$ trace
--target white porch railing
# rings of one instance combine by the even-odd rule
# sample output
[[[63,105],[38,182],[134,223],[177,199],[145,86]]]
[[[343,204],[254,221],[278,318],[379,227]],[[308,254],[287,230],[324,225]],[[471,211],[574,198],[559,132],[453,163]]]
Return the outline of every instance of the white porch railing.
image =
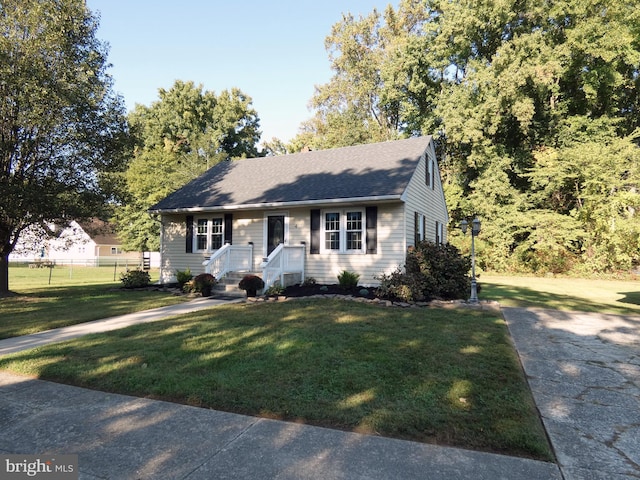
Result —
[[[274,250],[265,260],[261,265],[263,273],[263,280],[265,284],[264,291],[268,290],[272,286],[279,280],[281,286],[285,286],[285,274],[295,273],[299,273],[301,276],[300,282],[304,280],[305,245],[290,245],[280,244]]]
[[[234,271],[246,271],[248,272],[253,270],[253,245],[237,245],[225,244],[222,248],[218,249],[209,259],[204,261],[205,272],[210,274],[219,279],[229,272]]]

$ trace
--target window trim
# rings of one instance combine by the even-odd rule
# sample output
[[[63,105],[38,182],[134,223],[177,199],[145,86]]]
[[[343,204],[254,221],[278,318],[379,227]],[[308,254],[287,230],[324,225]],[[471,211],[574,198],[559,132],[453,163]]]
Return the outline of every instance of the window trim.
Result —
[[[366,208],[361,207],[348,208],[326,209],[321,210],[320,225],[320,253],[327,254],[366,254],[367,250],[366,224],[367,226]],[[360,232],[360,249],[347,249],[347,214],[356,212],[360,214],[360,230],[349,230],[349,232]],[[339,216],[339,224],[338,235],[339,249],[330,249],[326,247],[326,233],[334,230],[326,230],[326,215],[332,213],[337,213]]]
[[[220,232],[214,235],[221,237],[221,244],[220,249],[225,243],[225,221],[224,216],[213,216],[209,217],[201,216],[193,218],[193,227],[194,231],[192,245],[193,243],[193,253],[209,253],[219,250],[212,248],[214,232],[213,234],[214,219],[215,220],[219,221],[220,228]],[[198,230],[201,221],[206,221],[206,246],[203,250],[199,248],[198,241],[203,235]]]

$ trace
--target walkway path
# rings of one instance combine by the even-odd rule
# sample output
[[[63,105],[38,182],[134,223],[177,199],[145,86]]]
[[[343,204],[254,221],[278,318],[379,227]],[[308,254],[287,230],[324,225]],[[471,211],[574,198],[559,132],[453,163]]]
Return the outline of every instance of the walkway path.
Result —
[[[153,322],[172,316],[185,314],[223,304],[243,301],[242,298],[229,299],[212,297],[204,298],[200,297],[190,301],[143,311],[74,325],[23,336],[0,340],[0,356],[25,350],[48,344],[73,339],[91,333],[100,333],[126,327],[135,324]]]
[[[555,451],[565,480],[605,480],[640,479],[640,317],[583,313],[504,308],[503,311],[532,390],[534,398]]]

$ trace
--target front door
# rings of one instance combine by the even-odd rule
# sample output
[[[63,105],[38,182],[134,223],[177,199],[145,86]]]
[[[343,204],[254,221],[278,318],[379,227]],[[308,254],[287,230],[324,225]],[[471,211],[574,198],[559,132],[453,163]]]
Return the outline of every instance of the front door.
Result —
[[[285,241],[284,235],[285,235],[285,215],[275,215],[273,216],[268,216],[267,221],[267,255],[271,254],[272,252],[277,246]]]

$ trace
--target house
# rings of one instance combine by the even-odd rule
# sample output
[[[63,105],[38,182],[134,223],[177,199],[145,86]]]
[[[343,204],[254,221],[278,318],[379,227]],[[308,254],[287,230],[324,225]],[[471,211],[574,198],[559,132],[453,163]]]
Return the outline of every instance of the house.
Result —
[[[437,242],[446,242],[448,217],[433,141],[430,135],[402,140],[279,156],[221,162],[199,177],[153,206],[150,212],[161,215],[161,282],[169,283],[175,280],[176,271],[189,268],[194,275],[205,271],[221,278],[232,271],[251,271],[260,273],[268,287],[278,281],[285,286],[312,276],[318,283],[337,284],[337,275],[344,270],[359,273],[361,285],[378,285],[376,277],[404,265],[406,250],[422,238]]]
[[[112,225],[99,219],[93,219],[87,222],[78,223],[72,220],[67,227],[59,228],[51,224],[48,229],[55,234],[52,236],[45,234],[42,229],[33,227],[22,234],[10,258],[11,262],[27,262],[31,266],[35,266],[55,264],[68,264],[88,266],[115,265],[113,264],[136,266],[141,265],[143,255],[139,252],[124,252]]]

